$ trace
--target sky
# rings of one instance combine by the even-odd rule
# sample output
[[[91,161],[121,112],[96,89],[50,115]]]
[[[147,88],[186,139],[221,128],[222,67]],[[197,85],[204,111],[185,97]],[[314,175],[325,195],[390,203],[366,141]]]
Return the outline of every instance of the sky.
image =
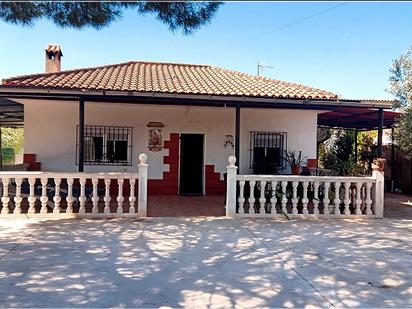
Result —
[[[49,43],[60,43],[63,53],[62,70],[118,63],[135,60],[204,64],[208,64],[256,75],[258,61],[274,69],[264,69],[261,75],[328,90],[348,99],[390,99],[394,98],[387,92],[390,64],[412,45],[412,2],[323,2],[232,2],[222,5],[211,23],[202,27],[189,37],[178,31],[174,33],[152,15],[139,15],[134,11],[126,11],[121,19],[107,27],[99,30],[88,28],[81,30],[59,28],[47,20],[41,20],[31,27],[23,27],[0,22],[0,78],[44,72],[44,47]]]

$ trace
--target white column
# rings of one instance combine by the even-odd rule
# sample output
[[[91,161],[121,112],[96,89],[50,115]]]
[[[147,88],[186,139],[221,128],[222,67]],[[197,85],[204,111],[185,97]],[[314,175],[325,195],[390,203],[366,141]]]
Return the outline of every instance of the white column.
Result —
[[[384,172],[377,169],[374,169],[371,176],[375,178],[375,182],[374,199],[373,197],[374,203],[374,211],[375,217],[379,218],[383,218],[384,208]]]
[[[23,179],[21,178],[17,178],[15,179],[16,185],[16,194],[14,198],[15,205],[14,214],[20,214],[21,212],[21,204],[23,197],[22,199],[21,191],[21,187]]]
[[[92,209],[92,213],[98,213],[98,203],[99,199],[98,192],[98,179],[96,178],[92,178],[93,191],[92,196],[92,202],[93,204]]]
[[[35,190],[34,185],[35,187],[36,178],[30,178],[28,179],[30,190],[29,196],[28,200],[29,204],[28,214],[34,214],[36,210],[35,209],[36,198],[35,194]]]
[[[355,202],[356,206],[355,211],[356,215],[362,215],[361,205],[362,203],[361,190],[363,183],[361,182],[357,182],[356,185],[356,197]]]
[[[250,181],[249,182],[250,190],[250,194],[248,199],[249,205],[249,214],[255,214],[254,204],[255,202],[254,194],[254,190],[256,182],[252,180]]]
[[[3,207],[1,213],[2,214],[9,214],[9,203],[10,199],[9,194],[9,188],[8,190],[10,179],[8,178],[4,178],[2,179],[3,187],[3,195],[1,199],[1,200]]]
[[[288,203],[287,194],[287,186],[288,182],[286,181],[282,181],[281,184],[282,191],[281,208],[283,213],[286,214],[288,213],[287,208],[287,201]]]
[[[73,213],[73,203],[75,199],[74,200],[73,193],[73,187],[74,179],[72,178],[67,178],[68,190],[67,199],[66,197],[67,205],[66,213]]]
[[[117,179],[118,185],[118,194],[117,199],[116,199],[118,204],[117,207],[117,213],[119,214],[123,213],[123,204],[124,200],[123,193],[123,186],[124,180],[123,178],[119,178]]]
[[[60,190],[61,178],[58,178],[58,177],[54,179],[55,187],[55,194],[53,198],[54,205],[53,212],[55,214],[59,214],[60,212],[60,201],[61,203]]]
[[[277,183],[276,181],[272,181],[271,184],[271,196],[270,200],[271,206],[271,214],[275,214],[277,213],[276,208],[277,199],[276,196]]]
[[[260,195],[259,202],[260,206],[259,213],[261,214],[265,214],[266,211],[265,210],[266,199],[264,194],[265,194],[266,181],[260,181]]]
[[[319,202],[319,198],[318,194],[319,190],[319,185],[320,185],[318,181],[315,181],[313,184],[314,192],[314,196],[312,201],[314,208],[313,212],[315,215],[319,215],[319,206],[318,208]]]
[[[111,203],[110,189],[111,179],[109,178],[105,178],[107,179],[104,179],[105,186],[105,190],[104,203],[105,204],[104,211],[105,214],[109,214],[110,212],[110,201]]]
[[[307,194],[309,183],[310,182],[304,181],[303,184],[303,194],[302,203],[303,207],[302,212],[305,216],[306,215],[309,213],[308,210],[308,198]]]
[[[227,182],[226,205],[226,216],[229,217],[235,217],[236,213],[236,185],[237,179],[236,181],[237,170],[237,166],[235,166],[236,160],[237,159],[233,156],[229,156],[228,161],[229,165],[226,167],[227,171]]]
[[[79,213],[84,213],[86,212],[85,205],[86,200],[85,189],[86,180],[85,178],[81,178],[79,179],[80,185],[80,191],[79,202],[80,204]]]
[[[346,215],[350,215],[350,204],[351,200],[349,194],[350,194],[350,190],[351,182],[345,182],[344,185],[345,192],[344,197],[344,214]]]
[[[292,214],[298,214],[297,204],[298,204],[297,188],[299,183],[298,181],[293,181],[292,184],[293,189],[292,206]]]
[[[340,190],[341,182],[335,182],[335,188],[334,209],[334,213],[335,215],[339,215],[341,214],[340,209],[340,202],[341,204],[340,195]]]
[[[244,191],[245,181],[239,181],[239,196],[238,200],[239,208],[238,213],[240,214],[244,214],[244,204],[245,200],[244,195]]]
[[[329,209],[330,200],[329,197],[329,193],[330,183],[328,182],[324,182],[324,196],[322,201],[323,207],[323,213],[324,215],[328,215],[330,214]]]
[[[147,188],[148,176],[148,172],[147,155],[143,153],[139,155],[139,160],[140,162],[138,166],[139,170],[138,194],[138,214],[143,217],[147,217]]]
[[[48,179],[43,177],[44,178],[41,178],[42,191],[42,195],[40,199],[41,203],[41,207],[40,212],[42,214],[46,214],[47,212],[47,204],[48,200],[47,191],[47,185]]]
[[[129,213],[135,213],[135,204],[136,200],[135,193],[135,187],[136,179],[132,178],[129,179],[130,187],[129,206]]]

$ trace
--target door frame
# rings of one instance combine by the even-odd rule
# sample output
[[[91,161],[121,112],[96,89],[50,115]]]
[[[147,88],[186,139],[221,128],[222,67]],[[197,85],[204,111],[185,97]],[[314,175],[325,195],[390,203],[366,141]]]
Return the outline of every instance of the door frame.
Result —
[[[187,134],[193,134],[202,135],[203,137],[203,149],[202,168],[202,178],[201,176],[202,182],[202,191],[201,196],[205,196],[205,185],[206,187],[205,180],[205,165],[206,159],[205,161],[206,151],[206,134],[203,132],[180,132],[179,135],[179,154],[178,175],[178,193],[179,197],[180,195],[181,166],[181,144],[182,146],[181,140],[181,136]]]

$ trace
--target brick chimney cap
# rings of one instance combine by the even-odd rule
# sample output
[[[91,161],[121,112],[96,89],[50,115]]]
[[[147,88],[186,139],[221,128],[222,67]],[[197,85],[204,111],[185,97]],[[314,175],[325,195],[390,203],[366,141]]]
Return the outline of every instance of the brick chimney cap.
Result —
[[[45,49],[45,50],[47,53],[60,54],[60,56],[63,56],[62,51],[60,45],[56,44],[48,44]]]

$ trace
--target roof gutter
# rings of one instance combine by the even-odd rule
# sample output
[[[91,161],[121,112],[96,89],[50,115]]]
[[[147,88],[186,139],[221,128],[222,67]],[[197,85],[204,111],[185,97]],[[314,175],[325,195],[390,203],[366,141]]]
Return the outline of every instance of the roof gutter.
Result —
[[[235,102],[277,105],[278,104],[285,104],[305,106],[340,107],[376,108],[392,109],[392,104],[385,102],[374,102],[362,103],[362,100],[341,100],[301,99],[286,99],[268,98],[237,96],[225,96],[197,94],[160,93],[158,92],[140,92],[110,91],[104,90],[100,91],[80,90],[36,89],[38,88],[24,88],[8,87],[4,85],[0,87],[0,97],[17,98],[31,98],[36,99],[59,98],[69,100],[78,100],[80,96],[88,100],[96,100],[114,97],[128,99],[133,99],[146,98],[197,100],[227,102],[235,103]]]

